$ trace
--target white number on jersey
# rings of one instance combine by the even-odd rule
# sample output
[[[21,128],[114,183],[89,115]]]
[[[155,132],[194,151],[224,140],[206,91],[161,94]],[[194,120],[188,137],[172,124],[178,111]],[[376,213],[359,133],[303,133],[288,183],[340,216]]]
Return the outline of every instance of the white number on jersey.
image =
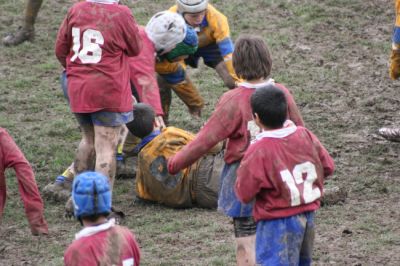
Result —
[[[133,266],[135,265],[134,260],[134,258],[130,258],[128,259],[127,259],[122,262],[123,264],[123,266]]]
[[[100,31],[90,29],[84,30],[83,36],[82,49],[79,51],[81,45],[80,40],[80,29],[73,26],[72,31],[73,41],[73,45],[72,49],[74,54],[71,58],[71,62],[74,62],[78,57],[83,64],[94,64],[100,62],[102,54],[102,50],[100,46],[104,44],[104,40],[103,36]]]
[[[317,187],[313,189],[313,183],[317,180],[317,175],[315,167],[311,162],[304,162],[306,163],[299,164],[295,166],[292,173],[287,169],[280,172],[283,182],[285,182],[289,189],[291,196],[291,206],[296,206],[300,205],[302,197],[306,204],[310,203],[321,197],[321,190]],[[299,185],[303,183],[303,191],[299,191]],[[303,174],[306,174],[304,181],[303,179]]]

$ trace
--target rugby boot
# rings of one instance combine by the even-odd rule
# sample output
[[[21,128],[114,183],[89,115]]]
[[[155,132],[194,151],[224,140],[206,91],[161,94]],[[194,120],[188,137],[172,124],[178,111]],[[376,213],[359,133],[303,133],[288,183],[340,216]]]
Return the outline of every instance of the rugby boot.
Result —
[[[15,46],[20,44],[26,41],[33,41],[34,37],[34,29],[26,29],[22,27],[19,27],[17,31],[15,33],[11,33],[7,35],[7,36],[3,38],[3,44],[6,46]]]
[[[55,182],[49,184],[44,187],[43,191],[43,195],[47,198],[52,199],[57,202],[64,202],[69,198],[71,194],[72,184],[74,176],[72,172],[70,172],[68,168],[64,173],[56,178]]]
[[[400,128],[381,128],[378,130],[378,134],[386,139],[390,141],[396,142],[400,142]]]

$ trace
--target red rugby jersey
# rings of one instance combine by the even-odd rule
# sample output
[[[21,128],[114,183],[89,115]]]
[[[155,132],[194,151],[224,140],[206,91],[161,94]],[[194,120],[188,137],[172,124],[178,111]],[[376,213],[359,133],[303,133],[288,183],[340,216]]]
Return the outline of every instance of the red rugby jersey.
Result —
[[[64,254],[64,262],[65,266],[81,266],[104,265],[133,266],[140,265],[140,249],[133,235],[128,228],[116,225],[115,226],[113,221],[109,221],[108,223],[92,227],[86,227],[76,235],[76,239],[67,249]]]
[[[129,79],[129,65],[128,58],[139,54],[142,44],[138,31],[138,27],[130,11],[126,6],[115,4],[104,4],[88,2],[79,2],[70,9],[59,30],[55,47],[56,56],[62,65],[66,68],[68,81],[68,89],[71,111],[77,113],[89,113],[98,111],[125,112],[132,110],[132,100]]]
[[[225,162],[229,164],[241,160],[252,138],[258,133],[258,129],[253,120],[250,102],[250,97],[256,88],[266,86],[270,82],[274,82],[271,80],[262,84],[253,85],[245,83],[238,87],[223,94],[210,118],[199,132],[194,140],[187,145],[173,157],[169,159],[168,166],[169,173],[175,173],[191,165],[219,142],[228,139],[224,156]],[[297,125],[303,126],[304,123],[293,97],[287,88],[280,84],[276,83],[274,84],[285,93],[288,105],[288,118],[293,121]]]
[[[334,167],[333,160],[315,135],[303,127],[297,127],[293,124],[289,127],[272,131],[266,131],[260,134],[246,152],[237,171],[237,178],[235,188],[237,197],[243,202],[247,203],[255,199],[255,204],[253,210],[253,215],[256,221],[261,220],[267,220],[291,216],[308,211],[314,211],[320,207],[320,199],[323,194],[323,183],[325,178],[333,173]]]
[[[130,79],[136,88],[140,98],[141,102],[151,105],[155,111],[156,115],[164,115],[161,105],[160,94],[160,90],[157,81],[155,67],[155,49],[154,45],[150,39],[148,38],[144,28],[139,26],[139,33],[142,40],[143,46],[142,50],[138,56],[129,58],[130,70]]]

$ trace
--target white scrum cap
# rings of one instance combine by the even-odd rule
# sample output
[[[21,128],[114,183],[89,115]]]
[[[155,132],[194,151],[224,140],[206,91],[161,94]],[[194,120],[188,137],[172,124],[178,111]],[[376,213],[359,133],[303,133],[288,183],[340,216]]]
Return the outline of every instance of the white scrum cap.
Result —
[[[176,3],[178,8],[178,12],[182,14],[185,13],[197,13],[203,11],[207,9],[208,1],[209,0],[176,0]]]
[[[186,33],[186,24],[182,16],[177,13],[172,12],[168,11],[163,11],[154,15],[150,20],[146,26],[146,31],[147,35],[154,44],[157,52],[167,51],[175,47],[175,45],[183,41],[185,37]]]

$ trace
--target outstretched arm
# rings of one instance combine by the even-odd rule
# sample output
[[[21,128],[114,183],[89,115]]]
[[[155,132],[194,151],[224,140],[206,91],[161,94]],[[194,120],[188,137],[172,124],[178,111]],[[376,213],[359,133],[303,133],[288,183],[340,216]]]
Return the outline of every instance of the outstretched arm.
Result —
[[[48,234],[48,228],[47,223],[44,218],[44,209],[43,204],[35,179],[33,171],[29,163],[26,159],[23,154],[10,135],[5,130],[0,128],[0,152],[2,153],[3,161],[5,168],[14,168],[18,181],[18,186],[21,197],[24,204],[25,210],[31,229],[32,234],[36,235],[41,234]]]

